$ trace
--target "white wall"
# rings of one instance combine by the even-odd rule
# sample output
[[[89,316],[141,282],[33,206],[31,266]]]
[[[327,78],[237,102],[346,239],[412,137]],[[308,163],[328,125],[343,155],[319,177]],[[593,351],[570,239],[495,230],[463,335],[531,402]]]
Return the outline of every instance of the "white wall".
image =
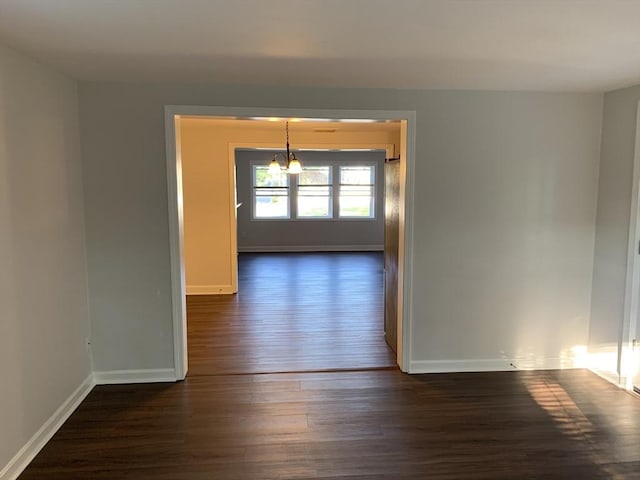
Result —
[[[415,281],[420,297],[415,300],[414,357],[418,360],[464,360],[452,363],[452,369],[464,367],[468,359],[478,359],[489,368],[502,364],[501,359],[513,359],[518,367],[549,367],[570,366],[573,348],[586,345],[589,316],[602,96],[501,93],[485,94],[445,94],[432,104],[433,114],[419,126],[429,139],[418,159],[418,185],[424,185],[417,198]]]
[[[96,370],[170,368],[173,364],[163,110],[164,104],[227,105],[233,106],[416,110],[417,122],[413,300],[410,306],[414,322],[412,360],[418,370],[507,368],[514,358],[519,366],[560,366],[574,346],[586,345],[589,319],[602,96],[591,94],[233,87],[190,85],[81,83],[80,92],[90,290]]]
[[[632,189],[637,104],[640,99],[640,85],[607,93],[604,97],[601,158],[600,162],[596,238],[594,262],[593,294],[589,340],[589,348],[595,367],[605,373],[619,373],[620,367],[618,357],[622,333],[630,210]]]
[[[89,336],[84,233],[76,83],[5,48],[0,45],[0,307],[0,386],[0,471],[90,374],[91,366],[85,340]]]

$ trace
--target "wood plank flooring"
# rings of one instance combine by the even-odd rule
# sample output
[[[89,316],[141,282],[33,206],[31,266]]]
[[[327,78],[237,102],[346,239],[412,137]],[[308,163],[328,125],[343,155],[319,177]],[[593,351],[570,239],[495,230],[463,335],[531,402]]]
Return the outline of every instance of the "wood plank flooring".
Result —
[[[640,479],[640,398],[620,390],[585,370],[406,375],[393,368],[366,369],[394,365],[381,333],[382,305],[381,291],[380,254],[337,254],[329,255],[244,256],[240,264],[241,293],[234,297],[189,298],[190,375],[182,383],[97,386],[23,473],[19,480],[255,480],[296,479],[373,480]],[[359,371],[264,373],[300,370],[331,370],[344,368],[364,368]]]
[[[500,479],[640,479],[640,400],[586,371],[560,371],[446,374],[409,376],[393,370],[374,371],[248,375],[194,376],[181,383],[97,387],[21,476],[20,480],[75,479],[215,480],[326,479],[429,479],[433,480]]]
[[[383,285],[382,273],[383,257],[381,252],[349,253],[241,254],[239,258],[239,294],[233,295],[189,296],[187,302],[189,376],[202,375],[380,368],[396,366],[395,356],[384,340]]]

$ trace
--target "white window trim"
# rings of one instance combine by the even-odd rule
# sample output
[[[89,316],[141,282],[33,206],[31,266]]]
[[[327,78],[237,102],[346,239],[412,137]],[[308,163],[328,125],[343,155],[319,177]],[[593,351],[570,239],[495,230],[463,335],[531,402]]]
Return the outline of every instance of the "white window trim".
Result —
[[[321,162],[315,162],[305,165],[309,167],[329,167],[330,183],[326,185],[317,185],[320,186],[324,186],[328,187],[330,192],[329,199],[329,215],[325,216],[300,216],[298,213],[298,208],[299,190],[301,186],[299,183],[299,175],[295,175],[294,186],[295,193],[292,198],[295,197],[295,216],[292,215],[292,220],[308,221],[306,220],[315,221],[330,221],[334,219],[335,191],[335,169],[334,165]]]
[[[250,180],[251,198],[252,220],[259,221],[288,221],[292,220],[292,204],[291,200],[292,196],[292,183],[291,178],[289,178],[287,187],[256,187],[256,167],[265,166],[265,164],[261,162],[252,162],[250,166]],[[256,189],[261,189],[264,188],[287,188],[287,216],[277,217],[256,217]]]
[[[302,221],[357,222],[361,221],[366,222],[375,221],[378,217],[378,213],[381,207],[378,203],[377,198],[378,166],[376,162],[360,162],[346,161],[342,162],[334,160],[330,162],[315,161],[306,164],[311,167],[327,166],[331,168],[331,177],[330,216],[322,217],[298,217],[298,175],[290,175],[289,180],[287,202],[287,217],[256,217],[255,207],[256,203],[256,191],[255,182],[255,166],[266,166],[265,162],[253,161],[250,165],[251,172],[250,179],[252,221],[278,221],[291,222]],[[371,216],[340,216],[340,167],[371,167],[373,171],[373,182],[371,186]]]
[[[379,206],[377,209],[377,191],[376,184],[378,180],[377,164],[373,162],[354,162],[346,165],[342,164],[337,164],[338,177],[337,182],[337,192],[334,192],[334,197],[338,199],[337,207],[334,211],[334,215],[337,219],[347,221],[372,221],[376,219]],[[372,213],[370,216],[340,216],[340,207],[339,203],[341,183],[339,170],[341,166],[354,167],[371,167],[373,178],[372,183],[366,186],[371,186],[370,205],[370,209]],[[353,184],[344,184],[350,186]],[[336,186],[334,182],[334,189]]]

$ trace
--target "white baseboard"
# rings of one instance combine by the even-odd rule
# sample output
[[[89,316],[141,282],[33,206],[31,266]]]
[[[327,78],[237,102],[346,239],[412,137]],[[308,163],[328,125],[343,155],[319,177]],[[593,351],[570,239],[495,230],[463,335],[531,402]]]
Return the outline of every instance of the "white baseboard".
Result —
[[[411,361],[409,373],[416,374],[427,373],[479,372],[500,371],[539,370],[576,368],[571,364],[568,364],[565,359],[555,358],[545,358],[532,360],[524,359],[479,359],[457,360],[445,360]]]
[[[337,252],[380,251],[384,251],[384,245],[298,245],[294,246],[238,246],[238,253],[272,253],[280,252],[284,253],[289,252]]]
[[[626,378],[622,377],[616,373],[608,371],[595,368],[589,368],[590,371],[595,374],[618,387],[623,388],[626,382]]]
[[[96,385],[122,384],[172,382],[176,381],[175,369],[147,369],[145,370],[126,370],[108,371],[94,372],[94,380]]]
[[[216,295],[233,294],[238,291],[230,285],[186,285],[186,295]]]
[[[8,463],[0,472],[0,480],[15,480],[59,429],[91,391],[95,385],[93,375],[89,375],[82,383],[64,402]]]

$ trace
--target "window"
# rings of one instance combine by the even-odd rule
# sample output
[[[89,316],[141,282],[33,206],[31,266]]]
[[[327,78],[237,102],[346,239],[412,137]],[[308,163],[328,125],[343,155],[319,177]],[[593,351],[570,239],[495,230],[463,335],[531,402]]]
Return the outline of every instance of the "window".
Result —
[[[253,165],[254,216],[254,218],[289,218],[289,179],[287,174],[283,172],[270,173],[267,165]]]
[[[339,214],[339,218],[374,218],[374,200],[375,170],[375,166],[339,166],[340,173]]]
[[[289,175],[282,171],[270,173],[267,164],[252,164],[253,188],[253,219],[303,220],[320,219],[328,220],[375,219],[375,193],[376,173],[374,164],[355,165],[344,161],[333,161],[325,163],[306,164],[299,175]]]
[[[308,167],[303,167],[302,171],[298,176],[297,203],[297,217],[302,218],[332,218],[332,168],[329,166],[310,166]]]

